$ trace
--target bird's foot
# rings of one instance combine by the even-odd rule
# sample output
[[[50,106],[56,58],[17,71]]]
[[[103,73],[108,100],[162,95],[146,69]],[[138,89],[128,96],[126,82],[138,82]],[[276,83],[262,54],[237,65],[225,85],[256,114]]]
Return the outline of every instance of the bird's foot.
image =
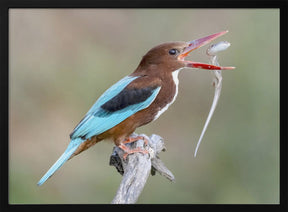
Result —
[[[123,158],[125,161],[127,157],[130,153],[131,154],[139,152],[144,154],[148,154],[149,152],[148,150],[144,149],[143,149],[139,147],[132,149],[131,149],[125,145],[125,144],[134,142],[139,140],[143,140],[145,145],[148,145],[148,140],[143,136],[138,136],[134,137],[130,137],[128,138],[119,145],[118,147],[122,149],[125,153],[123,154]]]
[[[148,140],[143,136],[138,136],[134,137],[129,137],[124,141],[121,143],[124,144],[131,143],[139,140],[143,140],[145,145],[148,145]]]

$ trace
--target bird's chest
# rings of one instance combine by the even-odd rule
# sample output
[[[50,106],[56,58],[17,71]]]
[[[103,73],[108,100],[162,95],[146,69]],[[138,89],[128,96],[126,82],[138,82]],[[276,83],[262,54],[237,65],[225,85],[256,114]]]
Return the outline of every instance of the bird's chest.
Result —
[[[172,80],[168,80],[172,82],[166,84],[162,89],[162,93],[160,93],[159,97],[160,98],[156,100],[157,107],[155,116],[154,116],[153,120],[155,120],[160,117],[160,115],[164,113],[169,107],[175,101],[178,94],[178,87],[179,81],[178,77],[179,71],[182,69],[179,69],[173,72],[172,73]]]

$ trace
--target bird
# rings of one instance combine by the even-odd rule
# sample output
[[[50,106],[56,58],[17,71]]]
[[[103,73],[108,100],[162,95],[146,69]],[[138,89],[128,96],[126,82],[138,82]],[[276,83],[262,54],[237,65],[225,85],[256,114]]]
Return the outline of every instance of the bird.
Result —
[[[125,144],[141,139],[147,142],[142,136],[131,137],[132,133],[138,128],[151,122],[156,120],[176,99],[178,92],[178,83],[179,85],[178,75],[181,70],[185,68],[192,68],[212,70],[231,70],[235,67],[224,67],[192,61],[184,60],[191,52],[219,37],[227,33],[229,31],[223,31],[188,42],[183,41],[167,42],[156,46],[148,51],[142,58],[137,68],[130,75],[126,76],[117,82],[108,89],[99,97],[76,127],[74,129],[70,135],[70,142],[66,150],[39,181],[36,185],[40,186],[49,178],[68,160],[97,143],[103,140],[113,140],[115,144],[125,152],[125,157],[130,154],[137,152],[148,153],[145,149],[140,148],[130,149]]]

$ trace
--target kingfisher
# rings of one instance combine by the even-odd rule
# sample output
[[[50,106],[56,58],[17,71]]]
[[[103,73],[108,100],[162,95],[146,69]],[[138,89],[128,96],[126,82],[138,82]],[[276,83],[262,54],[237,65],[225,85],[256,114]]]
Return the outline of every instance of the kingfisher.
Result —
[[[69,159],[89,148],[100,141],[108,139],[113,140],[115,144],[125,152],[124,157],[135,152],[148,153],[147,150],[140,148],[131,149],[124,145],[140,139],[145,140],[142,136],[132,137],[131,135],[137,128],[156,120],[176,99],[178,92],[178,83],[179,85],[178,75],[181,70],[185,68],[192,68],[212,70],[227,70],[234,69],[234,67],[224,67],[208,64],[184,60],[192,51],[227,33],[229,31],[224,31],[188,42],[179,41],[177,42],[167,42],[154,47],[145,54],[134,72],[118,81],[102,94],[74,129],[70,135],[70,142],[66,150],[54,164],[40,180],[37,185],[41,185],[49,178]]]

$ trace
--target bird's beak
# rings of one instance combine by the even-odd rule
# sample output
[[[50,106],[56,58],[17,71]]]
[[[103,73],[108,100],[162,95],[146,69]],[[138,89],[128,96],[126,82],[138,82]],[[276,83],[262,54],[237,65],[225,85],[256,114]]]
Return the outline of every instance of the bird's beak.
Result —
[[[209,64],[201,63],[197,62],[189,61],[184,60],[184,58],[188,56],[190,52],[191,52],[196,49],[200,48],[200,47],[209,43],[213,40],[227,33],[229,31],[224,31],[214,34],[198,39],[188,42],[188,45],[184,50],[178,57],[178,60],[184,61],[186,66],[186,67],[195,68],[205,69],[212,70],[230,70],[236,68],[234,67],[222,67]]]

